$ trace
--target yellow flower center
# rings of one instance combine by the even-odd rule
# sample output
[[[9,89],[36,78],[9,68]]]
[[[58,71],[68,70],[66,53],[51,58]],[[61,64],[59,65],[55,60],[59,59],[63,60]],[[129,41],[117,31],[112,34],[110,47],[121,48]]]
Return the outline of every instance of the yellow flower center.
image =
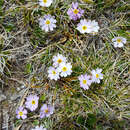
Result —
[[[35,100],[32,100],[32,105],[35,105]]]
[[[121,39],[117,39],[117,43],[120,43],[121,41]]]
[[[63,67],[62,70],[63,72],[67,71],[67,67]]]
[[[50,23],[50,21],[48,20],[46,20],[46,24],[49,25]]]
[[[54,71],[52,71],[52,74],[55,75],[57,73]]]
[[[19,115],[22,116],[23,114],[23,112],[19,112]]]
[[[60,59],[58,59],[57,62],[60,63],[63,61]]]
[[[75,9],[73,11],[74,14],[78,14],[79,10]]]
[[[88,82],[85,80],[83,80],[83,84],[86,84]]]
[[[96,74],[96,78],[99,78],[99,74]]]
[[[86,26],[82,26],[82,29],[85,30],[88,28]]]
[[[48,113],[49,112],[48,108],[43,112]]]
[[[44,3],[47,3],[47,0],[43,0]]]

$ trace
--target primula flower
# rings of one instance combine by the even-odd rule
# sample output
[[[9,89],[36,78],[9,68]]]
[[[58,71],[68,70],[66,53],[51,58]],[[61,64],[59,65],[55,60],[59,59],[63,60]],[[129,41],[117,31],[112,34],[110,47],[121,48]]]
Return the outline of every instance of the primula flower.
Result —
[[[27,110],[22,107],[19,107],[16,111],[17,116],[16,116],[18,119],[23,118],[21,119],[26,119],[27,117]]]
[[[38,103],[39,97],[35,95],[29,95],[26,99],[25,106],[26,104],[26,108],[30,109],[32,111],[36,110],[37,106],[38,108]]]
[[[39,0],[39,4],[44,7],[49,7],[51,4],[53,0]]]
[[[52,113],[53,115],[54,107],[49,105],[43,104],[43,105],[40,110],[40,118],[49,117]]]
[[[72,67],[71,63],[64,63],[64,62],[60,64],[58,68],[57,68],[60,73],[60,76],[63,77],[67,77],[67,75],[71,75],[72,71]]]
[[[91,85],[92,82],[91,77],[86,74],[84,75],[82,75],[77,78],[80,80],[80,85],[84,90],[88,90],[90,85]]]
[[[79,8],[78,7],[78,3],[76,2],[75,4],[73,1],[72,6],[72,7],[68,9],[67,13],[70,17],[70,19],[76,20],[80,18],[82,16],[84,12],[85,11]]]
[[[92,78],[93,82],[98,83],[100,83],[100,79],[103,79],[103,74],[101,73],[102,71],[102,69],[97,68],[96,70],[92,70],[91,72],[92,74]]]
[[[99,27],[98,23],[94,20],[93,21],[89,20],[88,21],[84,19],[85,20],[80,20],[80,22],[77,26],[77,30],[81,32],[79,33],[89,33],[96,34],[98,32],[99,28]]]
[[[124,44],[126,44],[126,38],[120,37],[116,37],[112,39],[113,44],[114,42],[114,47],[120,47],[118,48],[123,47]]]
[[[53,57],[53,66],[58,67],[61,63],[65,62],[63,63],[66,63],[66,57],[62,56],[64,55],[58,54],[57,55]]]
[[[80,22],[77,26],[77,30],[81,32],[79,33],[91,33],[92,31],[91,26],[91,22],[89,21],[88,23],[88,21],[84,19],[85,20],[80,20]]]
[[[55,20],[54,16],[49,15],[45,15],[44,17],[39,19],[40,22],[39,23],[40,27],[41,25],[42,30],[46,31],[44,32],[53,31],[54,28],[56,28],[56,23],[55,25],[56,21],[56,18]]]
[[[55,79],[53,80],[57,80],[61,77],[59,77],[59,73],[58,70],[53,67],[49,67],[48,72],[48,76],[51,80]]]
[[[43,128],[42,124],[41,126],[37,126],[33,129],[30,130],[48,130],[45,128]]]

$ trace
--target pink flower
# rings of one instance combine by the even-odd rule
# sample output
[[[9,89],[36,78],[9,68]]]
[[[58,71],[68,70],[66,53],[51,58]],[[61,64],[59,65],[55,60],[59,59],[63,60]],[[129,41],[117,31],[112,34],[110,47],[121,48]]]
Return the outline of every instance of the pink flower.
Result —
[[[76,2],[75,4],[73,1],[72,6],[72,7],[68,9],[67,13],[70,17],[70,19],[72,19],[76,21],[78,19],[83,15],[84,12],[85,11],[79,8],[78,7],[78,3]]]
[[[19,107],[16,111],[17,116],[15,117],[18,119],[23,118],[21,119],[26,119],[27,117],[27,110],[22,107]]]
[[[53,115],[54,107],[49,105],[43,104],[43,105],[40,110],[40,118],[49,117],[52,113]]]
[[[82,75],[77,78],[80,80],[80,86],[85,90],[89,89],[90,84],[91,86],[92,81],[90,76],[86,74],[84,75]]]
[[[26,108],[30,109],[32,111],[36,110],[37,106],[38,108],[38,103],[39,97],[35,95],[29,95],[26,99],[25,106],[26,104]]]

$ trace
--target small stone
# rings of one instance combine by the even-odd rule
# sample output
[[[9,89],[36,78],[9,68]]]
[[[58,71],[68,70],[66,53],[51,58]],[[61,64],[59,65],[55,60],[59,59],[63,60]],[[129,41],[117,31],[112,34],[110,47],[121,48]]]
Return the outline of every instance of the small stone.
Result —
[[[22,89],[26,87],[24,86],[23,84],[21,87]]]
[[[17,91],[20,91],[21,90],[18,86],[17,89]]]

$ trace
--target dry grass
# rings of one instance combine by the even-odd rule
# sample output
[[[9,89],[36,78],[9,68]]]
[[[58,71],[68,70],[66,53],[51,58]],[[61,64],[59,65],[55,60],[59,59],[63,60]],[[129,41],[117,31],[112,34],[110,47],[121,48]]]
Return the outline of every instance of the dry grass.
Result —
[[[115,36],[121,36],[129,38],[128,24],[128,5],[127,1],[119,0],[96,0],[92,3],[85,2],[80,5],[85,11],[84,18],[91,19],[96,19],[101,27],[100,31],[96,36],[88,35],[81,35],[76,29],[77,22],[70,21],[66,13],[72,2],[68,0],[55,0],[52,6],[48,8],[43,8],[38,5],[36,0],[31,1],[17,0],[2,0],[0,3],[0,69],[1,88],[3,92],[8,87],[8,94],[19,95],[22,90],[17,90],[21,85],[25,85],[28,93],[36,93],[41,97],[40,101],[40,105],[44,102],[56,105],[55,106],[55,113],[48,119],[39,120],[37,117],[37,111],[34,115],[30,113],[28,119],[23,121],[19,120],[15,121],[15,125],[24,124],[22,127],[28,129],[36,124],[43,123],[50,129],[69,130],[73,129],[82,130],[94,130],[92,129],[101,130],[109,129],[112,130],[128,130],[129,110],[128,89],[130,81],[129,76],[130,72],[129,67],[129,55],[130,50],[128,42],[122,49],[115,49],[111,43],[111,39]],[[60,53],[66,56],[71,62],[73,66],[73,71],[72,75],[66,78],[63,78],[56,82],[49,80],[47,76],[47,70],[50,65],[52,65],[52,56],[58,53]],[[104,79],[99,85],[93,84],[89,90],[85,91],[81,89],[77,77],[82,74],[86,73],[90,74],[91,70],[98,67],[103,68]],[[46,13],[49,13],[55,16],[57,21],[57,27],[53,32],[45,33],[39,26],[38,19]],[[12,105],[14,101],[17,105],[24,100],[22,93],[18,101],[11,100]],[[12,114],[15,119],[15,113]],[[14,111],[17,108],[13,108]]]

